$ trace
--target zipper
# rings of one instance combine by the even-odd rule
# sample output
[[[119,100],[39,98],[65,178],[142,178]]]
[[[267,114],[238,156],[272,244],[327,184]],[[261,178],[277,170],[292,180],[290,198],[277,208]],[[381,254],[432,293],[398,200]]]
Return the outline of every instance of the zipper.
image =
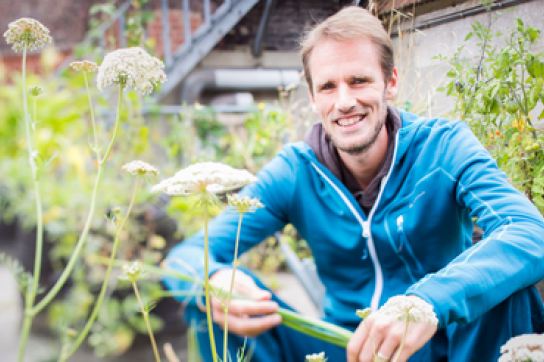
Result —
[[[383,271],[377,255],[376,249],[372,238],[371,229],[371,221],[392,171],[395,162],[397,151],[399,133],[398,131],[395,137],[394,150],[391,163],[390,168],[386,176],[382,180],[378,195],[371,210],[367,221],[363,220],[360,215],[344,193],[336,186],[314,162],[310,161],[312,165],[318,172],[337,192],[353,214],[362,227],[362,236],[367,239],[367,245],[375,271],[375,287],[370,306],[372,312],[378,311],[379,303],[383,289]]]

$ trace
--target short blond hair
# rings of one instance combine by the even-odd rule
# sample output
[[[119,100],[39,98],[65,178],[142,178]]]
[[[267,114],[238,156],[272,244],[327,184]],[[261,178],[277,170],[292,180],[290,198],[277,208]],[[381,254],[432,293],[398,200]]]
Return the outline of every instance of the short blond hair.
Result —
[[[306,32],[301,41],[301,54],[305,77],[311,92],[313,93],[313,86],[309,66],[310,56],[315,46],[322,41],[331,39],[335,41],[347,41],[365,38],[370,38],[377,49],[385,82],[387,83],[391,77],[394,67],[394,55],[392,43],[390,38],[379,19],[374,16],[367,10],[357,6],[350,6],[343,9]]]

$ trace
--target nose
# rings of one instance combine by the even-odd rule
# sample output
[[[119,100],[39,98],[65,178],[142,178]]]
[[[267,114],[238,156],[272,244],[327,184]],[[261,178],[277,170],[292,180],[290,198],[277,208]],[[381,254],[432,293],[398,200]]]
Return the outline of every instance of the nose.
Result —
[[[351,92],[350,87],[346,84],[340,84],[337,89],[337,96],[335,105],[336,109],[342,113],[349,113],[353,111],[356,106],[356,99]]]

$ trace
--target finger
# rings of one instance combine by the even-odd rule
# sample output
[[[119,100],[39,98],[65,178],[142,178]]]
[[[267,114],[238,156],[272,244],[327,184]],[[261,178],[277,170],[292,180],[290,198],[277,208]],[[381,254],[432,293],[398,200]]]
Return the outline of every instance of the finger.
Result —
[[[278,304],[273,301],[265,301],[239,300],[235,300],[230,303],[229,310],[229,314],[240,315],[247,315],[251,316],[267,314],[275,313],[278,309]]]
[[[374,357],[380,349],[383,342],[387,333],[389,325],[386,323],[387,321],[383,319],[378,319],[373,322],[369,333],[361,349],[359,356],[359,362],[370,362],[374,361]]]
[[[256,317],[238,316],[229,314],[227,318],[228,326],[230,332],[237,334],[241,336],[253,337],[259,335],[281,323],[281,316],[276,314],[268,315],[260,317]]]
[[[272,298],[272,293],[266,290],[259,288],[256,284],[253,279],[245,274],[244,274],[238,278],[235,283],[235,289],[240,293],[254,300],[268,300]],[[235,273],[238,274],[238,271]]]
[[[401,344],[402,340],[403,331],[401,329],[400,333],[397,327],[391,329],[379,347],[376,353],[380,352],[380,357],[386,360],[391,360],[395,352]]]
[[[346,350],[347,354],[347,358],[348,362],[357,362],[362,348],[367,338],[368,334],[368,328],[372,321],[370,317],[360,323],[353,335],[348,343]]]

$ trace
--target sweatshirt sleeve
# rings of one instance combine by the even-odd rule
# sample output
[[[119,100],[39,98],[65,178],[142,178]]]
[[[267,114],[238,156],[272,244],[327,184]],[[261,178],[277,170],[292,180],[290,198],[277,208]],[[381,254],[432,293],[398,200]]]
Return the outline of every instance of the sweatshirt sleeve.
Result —
[[[496,163],[470,130],[464,123],[459,122],[455,124],[440,144],[436,154],[443,156],[443,169],[455,183],[455,199],[460,206],[469,209],[472,217],[477,217],[477,223],[484,231],[484,237],[480,242],[469,248],[437,272],[426,276],[408,289],[406,294],[414,294],[432,304],[440,322],[440,327],[444,327],[454,322],[469,323],[488,311],[517,291],[536,283],[544,277],[544,220],[538,210],[526,197],[511,186],[502,171],[498,169]]]
[[[243,188],[239,195],[259,199],[265,206],[253,213],[244,213],[242,220],[239,245],[239,256],[243,253],[286,225],[288,221],[288,216],[294,188],[294,173],[292,164],[288,159],[289,155],[295,158],[293,150],[286,147],[257,174],[257,181]],[[238,225],[240,214],[236,212],[229,206],[209,223],[208,228],[209,252],[209,277],[220,269],[229,267],[234,258],[234,251]],[[168,267],[186,275],[193,276],[204,282],[204,228],[173,248],[166,259]],[[190,290],[194,283],[167,276],[162,282],[171,290]]]

